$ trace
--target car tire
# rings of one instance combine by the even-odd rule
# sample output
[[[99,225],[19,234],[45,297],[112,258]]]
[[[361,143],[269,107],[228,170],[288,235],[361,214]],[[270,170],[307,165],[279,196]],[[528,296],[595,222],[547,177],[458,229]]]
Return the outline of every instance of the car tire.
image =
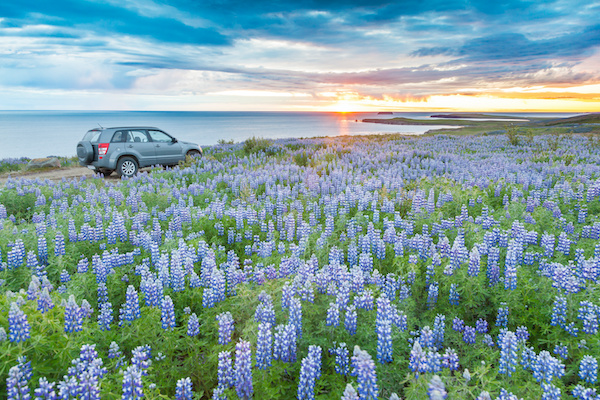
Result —
[[[135,175],[138,172],[139,168],[138,164],[135,158],[131,157],[122,157],[117,164],[117,172],[120,176],[131,177]]]
[[[186,159],[188,156],[192,158],[201,156],[202,155],[199,151],[195,150],[191,150],[186,153]]]
[[[102,168],[104,169],[100,169],[97,171],[101,173],[106,177],[107,177],[111,175],[114,171],[115,170],[110,169],[106,169]]]
[[[77,154],[79,162],[83,165],[87,165],[93,160],[94,152],[93,148],[90,142],[86,141],[78,142],[77,149]]]

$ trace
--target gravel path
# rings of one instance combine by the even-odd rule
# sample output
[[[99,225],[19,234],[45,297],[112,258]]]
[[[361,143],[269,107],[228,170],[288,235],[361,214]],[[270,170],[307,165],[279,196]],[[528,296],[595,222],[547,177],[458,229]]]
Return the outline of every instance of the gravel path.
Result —
[[[83,167],[72,167],[68,168],[62,168],[44,171],[28,171],[8,173],[0,175],[0,188],[4,186],[9,176],[16,178],[34,179],[39,178],[43,180],[48,179],[55,181],[59,181],[64,178],[66,179],[79,178],[82,176],[91,177],[95,174],[90,169]],[[116,175],[115,176],[111,176],[107,179],[120,179]]]

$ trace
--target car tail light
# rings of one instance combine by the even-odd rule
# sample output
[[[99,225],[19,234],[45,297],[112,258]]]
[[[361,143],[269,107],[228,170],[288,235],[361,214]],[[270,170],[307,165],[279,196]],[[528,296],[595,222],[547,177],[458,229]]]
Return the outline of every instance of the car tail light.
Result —
[[[109,143],[100,143],[98,146],[98,152],[100,156],[106,155],[107,152],[109,147]]]

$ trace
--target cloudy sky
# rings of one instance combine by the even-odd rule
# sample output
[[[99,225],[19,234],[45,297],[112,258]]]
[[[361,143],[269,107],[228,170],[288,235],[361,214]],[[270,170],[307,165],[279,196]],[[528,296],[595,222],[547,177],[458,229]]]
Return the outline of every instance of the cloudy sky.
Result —
[[[600,111],[600,2],[569,0],[550,1],[354,0],[247,1],[227,0],[21,0],[0,2],[0,109],[127,110],[306,110],[352,111],[381,109],[396,110],[489,110]]]

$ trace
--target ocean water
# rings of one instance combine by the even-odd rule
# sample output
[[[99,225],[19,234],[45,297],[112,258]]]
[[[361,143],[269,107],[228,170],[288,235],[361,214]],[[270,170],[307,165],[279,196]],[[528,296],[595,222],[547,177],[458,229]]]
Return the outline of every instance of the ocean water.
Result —
[[[146,111],[0,111],[0,158],[60,156],[75,156],[77,143],[88,130],[101,126],[105,127],[124,126],[155,126],[182,140],[194,142],[204,146],[217,144],[220,139],[240,142],[254,136],[272,139],[326,136],[359,135],[390,133],[399,133],[420,135],[431,129],[456,128],[443,125],[443,120],[436,126],[387,125],[359,122],[366,118],[391,118],[395,117],[426,118],[435,113],[404,113],[396,112],[392,115],[379,115],[375,112],[369,113],[291,112],[168,112]],[[497,113],[494,115],[510,115],[518,118],[538,116],[566,117],[577,114],[565,114]]]

